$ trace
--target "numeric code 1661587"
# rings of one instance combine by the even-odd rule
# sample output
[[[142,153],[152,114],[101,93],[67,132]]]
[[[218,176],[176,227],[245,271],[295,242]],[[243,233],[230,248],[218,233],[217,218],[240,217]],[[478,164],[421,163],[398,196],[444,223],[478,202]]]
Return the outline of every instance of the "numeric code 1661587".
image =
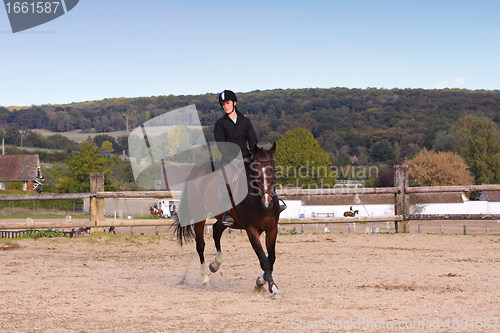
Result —
[[[36,13],[40,14],[44,13],[48,14],[52,13],[56,13],[59,8],[60,2],[39,1],[37,2],[30,2],[32,3],[24,2],[9,2],[5,3],[8,15],[12,13],[19,14],[27,14],[29,13],[36,14]],[[59,10],[63,10],[62,8]]]

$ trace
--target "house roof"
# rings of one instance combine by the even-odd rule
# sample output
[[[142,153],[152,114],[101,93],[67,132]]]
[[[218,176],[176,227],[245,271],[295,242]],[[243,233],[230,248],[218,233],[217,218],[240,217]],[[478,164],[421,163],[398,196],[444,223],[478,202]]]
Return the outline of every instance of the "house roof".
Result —
[[[394,194],[353,194],[351,195],[325,195],[283,196],[282,199],[297,200],[301,200],[303,205],[359,205],[394,204],[395,199]],[[461,193],[419,193],[415,194],[410,194],[409,197],[410,204],[446,203],[463,203],[463,199]]]
[[[388,194],[369,194],[365,195],[361,194],[353,194],[351,195],[319,195],[303,196],[301,199],[303,205],[361,205],[384,204],[394,204],[394,195]]]
[[[410,204],[420,204],[441,203],[463,203],[464,201],[462,193],[458,192],[445,192],[443,193],[414,193],[410,194],[409,198]]]
[[[486,195],[487,201],[498,202],[500,201],[500,191],[484,191],[483,193]]]
[[[32,155],[0,155],[0,181],[25,181],[34,180],[37,174],[36,170],[39,165],[39,157],[36,153]]]

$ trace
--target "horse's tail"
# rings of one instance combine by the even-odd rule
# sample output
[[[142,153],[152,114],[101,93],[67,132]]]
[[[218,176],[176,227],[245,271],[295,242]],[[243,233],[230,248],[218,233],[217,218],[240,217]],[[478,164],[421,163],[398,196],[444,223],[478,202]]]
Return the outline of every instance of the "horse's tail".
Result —
[[[190,223],[184,226],[181,225],[179,217],[179,213],[189,214],[187,195],[187,189],[185,183],[180,200],[179,208],[177,214],[175,214],[174,221],[171,227],[174,227],[174,233],[176,236],[178,241],[181,246],[189,241],[193,239],[194,233],[194,229],[192,224]],[[190,218],[186,216],[186,220],[190,221]]]
[[[186,243],[192,239],[194,235],[194,229],[192,224],[189,224],[185,226],[181,226],[178,216],[179,215],[176,215],[172,227],[174,227],[174,233],[176,236],[178,241],[181,246],[185,243]]]

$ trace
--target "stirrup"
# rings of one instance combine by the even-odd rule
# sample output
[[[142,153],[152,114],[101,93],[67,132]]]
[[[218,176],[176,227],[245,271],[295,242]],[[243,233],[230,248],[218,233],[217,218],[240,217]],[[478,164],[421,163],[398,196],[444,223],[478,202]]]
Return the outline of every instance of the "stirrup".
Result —
[[[223,225],[227,227],[231,227],[233,225],[234,221],[234,220],[230,212],[226,211],[223,215],[222,220]]]
[[[281,199],[278,200],[280,201],[284,204],[280,204],[279,206],[280,210],[280,213],[284,211],[287,207],[287,206],[283,200]]]

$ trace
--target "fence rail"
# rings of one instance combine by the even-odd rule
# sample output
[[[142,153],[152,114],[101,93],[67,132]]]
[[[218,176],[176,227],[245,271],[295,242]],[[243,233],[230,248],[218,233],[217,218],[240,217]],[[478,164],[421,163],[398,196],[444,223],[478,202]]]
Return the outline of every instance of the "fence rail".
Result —
[[[114,227],[122,227],[159,226],[171,226],[174,220],[168,219],[137,219],[113,220],[109,220],[101,221],[65,221],[43,220],[25,222],[5,223],[0,223],[0,230],[13,229],[37,229],[60,228],[66,228],[89,227],[95,228]],[[280,219],[278,224],[307,224],[330,223],[357,223],[403,221],[403,216],[379,216],[375,217],[360,217],[346,218],[342,217],[320,218]],[[207,219],[206,224],[213,225],[217,219]]]
[[[419,187],[409,187],[405,189],[405,193],[425,193],[448,192],[461,192],[484,191],[500,191],[500,184],[494,184],[490,185],[479,185],[457,186],[441,186]]]
[[[105,192],[83,193],[53,193],[31,194],[8,194],[0,195],[0,201],[22,201],[45,200],[74,200],[88,198],[157,198],[180,197],[181,191],[123,191],[121,192]],[[276,189],[276,193],[280,196],[297,196],[320,195],[341,195],[364,194],[396,194],[400,193],[400,189],[395,187],[390,187],[386,188],[364,188],[322,189]],[[408,194],[413,193],[459,192],[482,191],[500,191],[500,185],[471,185],[469,186],[446,186],[424,187],[407,187],[404,192]]]
[[[121,192],[104,192],[82,193],[53,193],[31,194],[10,194],[0,195],[0,201],[22,201],[45,200],[78,200],[88,198],[146,198],[144,197],[153,198],[180,197],[180,191],[123,191]]]
[[[41,194],[6,194],[0,195],[0,201],[23,201],[44,200],[79,200],[91,197],[94,193],[43,193]]]
[[[408,221],[415,220],[500,220],[500,214],[407,214],[409,215],[404,215],[403,219]]]
[[[347,217],[331,217],[303,219],[280,219],[279,224],[302,224],[337,223],[395,222],[396,232],[409,233],[409,223],[413,220],[500,220],[500,214],[409,214],[409,193],[459,192],[482,191],[500,191],[500,184],[489,185],[417,187],[409,187],[408,166],[395,166],[395,187],[383,188],[350,188],[316,189],[285,188],[275,189],[278,195],[285,198],[318,195],[386,194],[395,194],[395,216]],[[0,201],[67,200],[90,198],[90,215],[88,221],[43,221],[20,223],[0,223],[0,229],[66,228],[85,227],[98,228],[128,226],[167,226],[171,224],[172,220],[104,220],[104,198],[156,198],[179,197],[180,191],[138,191],[104,192],[104,177],[102,173],[90,173],[90,193],[9,194],[0,196]],[[208,225],[213,224],[215,220],[207,220]]]
[[[382,188],[350,188],[347,187],[343,188],[321,189],[308,189],[292,188],[288,189],[286,188],[276,189],[277,195],[286,197],[291,196],[300,196],[323,195],[333,195],[372,194],[395,194],[400,193],[400,189],[392,187]]]

